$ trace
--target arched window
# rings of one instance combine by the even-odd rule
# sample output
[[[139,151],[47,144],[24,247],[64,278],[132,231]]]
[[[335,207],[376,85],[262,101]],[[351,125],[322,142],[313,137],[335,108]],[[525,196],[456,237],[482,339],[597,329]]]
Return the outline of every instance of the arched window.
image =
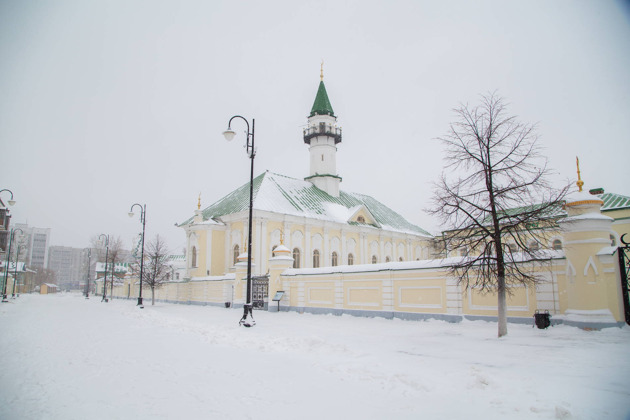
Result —
[[[534,240],[533,240],[529,243],[528,247],[530,251],[538,251],[540,248],[540,246],[538,242]]]
[[[609,237],[611,241],[611,246],[616,246],[616,239],[614,235],[612,234],[610,234]]]
[[[348,265],[353,265],[354,261],[354,257],[352,253],[349,253],[348,256]]]
[[[293,268],[300,268],[300,251],[298,248],[294,248],[292,253],[294,261],[293,262]]]
[[[372,258],[372,264],[376,264],[377,263],[377,259],[376,255],[373,255]]]
[[[320,254],[318,250],[314,250],[313,253],[313,268],[318,268],[320,265]]]
[[[240,248],[238,244],[236,244],[233,249],[233,263],[234,265],[238,263],[238,257],[240,254]]]
[[[337,252],[333,252],[331,258],[332,266],[337,266],[338,264],[338,256]]]
[[[359,223],[365,223],[365,218],[362,216],[358,216],[357,221]]]
[[[275,251],[275,250],[277,247],[277,245],[274,245],[272,248],[272,257],[275,257],[276,256]]]
[[[192,247],[191,256],[191,267],[197,267],[197,250],[195,246]]]
[[[403,262],[403,258],[401,257],[400,256],[398,261],[400,262]]]
[[[560,239],[557,239],[553,241],[552,246],[554,250],[562,250],[563,248],[563,247],[562,243]]]
[[[388,256],[385,258],[385,262],[388,263],[390,262],[390,257]]]

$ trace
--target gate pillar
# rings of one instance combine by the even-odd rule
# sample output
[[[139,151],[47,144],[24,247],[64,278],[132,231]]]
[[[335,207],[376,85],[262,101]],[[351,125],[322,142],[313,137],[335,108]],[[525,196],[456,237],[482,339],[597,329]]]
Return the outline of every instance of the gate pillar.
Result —
[[[598,328],[617,325],[622,319],[620,304],[620,289],[615,270],[614,248],[611,243],[610,237],[613,219],[600,213],[603,201],[596,196],[581,191],[568,197],[565,207],[568,217],[558,222],[563,230],[565,255],[567,260],[566,303],[563,319],[567,323],[589,328]]]
[[[276,302],[272,302],[273,298],[279,290],[282,290],[281,274],[288,268],[292,267],[294,261],[291,255],[291,251],[285,246],[282,244],[275,248],[274,253],[275,255],[269,261],[269,288],[268,292],[269,300],[268,311],[273,312],[277,312],[280,306],[288,305],[288,303],[283,304],[283,300],[281,300],[279,304]]]
[[[245,252],[240,254],[237,258],[237,262],[235,265],[234,296],[233,306],[238,306],[242,307],[246,303],[247,281],[247,274],[248,256],[247,252]],[[252,259],[252,278],[253,274],[255,265]]]

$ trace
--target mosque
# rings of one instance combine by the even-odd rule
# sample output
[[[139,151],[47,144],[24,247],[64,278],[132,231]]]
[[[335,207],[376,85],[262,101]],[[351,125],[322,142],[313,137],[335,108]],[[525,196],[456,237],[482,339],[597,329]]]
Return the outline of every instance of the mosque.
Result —
[[[307,268],[427,259],[432,253],[432,235],[423,229],[407,221],[404,217],[371,196],[340,190],[341,178],[337,171],[336,159],[337,147],[342,141],[342,130],[339,126],[325,87],[322,74],[318,90],[302,136],[310,154],[310,174],[302,180],[267,171],[254,179],[252,256],[256,264],[253,272],[260,277],[269,270],[268,262],[281,242],[292,251],[293,268]],[[247,183],[203,210],[199,206],[194,216],[179,225],[186,231],[188,276],[192,278],[221,275],[234,269],[245,249],[248,223],[249,187]]]
[[[411,319],[442,319],[453,323],[466,319],[497,320],[497,295],[461,285],[448,269],[454,260],[466,256],[461,250],[441,250],[438,239],[371,196],[341,190],[336,164],[337,147],[342,143],[342,133],[327,93],[322,76],[303,136],[310,155],[310,173],[304,180],[266,171],[253,180],[253,214],[252,249],[245,249],[248,239],[249,182],[204,209],[198,204],[193,216],[178,225],[185,231],[187,242],[185,274],[165,284],[156,291],[156,300],[178,303],[239,307],[245,303],[248,253],[252,254],[253,306],[270,311],[288,311]],[[543,243],[546,264],[541,266],[538,261],[524,259],[519,263],[537,272],[542,281],[534,285],[519,285],[511,288],[507,303],[508,322],[530,322],[535,311],[548,311],[554,322],[593,328],[620,326],[630,322],[628,279],[630,248],[624,246],[624,234],[630,233],[630,197],[606,192],[601,188],[582,191],[583,181],[578,179],[579,192],[569,195],[552,232],[546,232],[549,244]],[[114,296],[132,298],[138,295],[136,279],[126,279],[125,284],[115,287]]]

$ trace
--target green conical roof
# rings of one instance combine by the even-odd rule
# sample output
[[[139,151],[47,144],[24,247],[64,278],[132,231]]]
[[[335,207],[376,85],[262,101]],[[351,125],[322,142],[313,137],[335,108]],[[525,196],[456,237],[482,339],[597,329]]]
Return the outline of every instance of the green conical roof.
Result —
[[[320,82],[316,97],[312,108],[309,116],[320,115],[329,115],[334,116],[334,112],[328,97],[325,86],[322,79]]]

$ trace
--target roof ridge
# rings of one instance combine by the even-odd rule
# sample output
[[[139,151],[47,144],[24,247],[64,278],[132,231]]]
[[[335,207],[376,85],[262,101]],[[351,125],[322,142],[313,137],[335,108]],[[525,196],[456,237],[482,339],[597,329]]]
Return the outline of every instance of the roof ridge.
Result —
[[[616,210],[621,209],[630,208],[630,197],[621,194],[615,193],[605,192],[598,196],[603,202],[602,211],[611,210]]]
[[[360,193],[340,191],[339,197],[333,197],[310,182],[302,179],[298,179],[285,175],[266,171],[254,178],[254,209],[258,211],[268,211],[274,213],[301,216],[321,220],[328,220],[340,223],[352,223],[348,211],[358,206],[364,206],[383,229],[432,236],[429,232],[408,221],[401,215],[371,196]],[[249,208],[249,181],[238,188],[206,208],[202,212],[204,221],[213,220],[217,221],[224,215],[238,213]],[[192,223],[194,216],[179,225],[181,226]]]

